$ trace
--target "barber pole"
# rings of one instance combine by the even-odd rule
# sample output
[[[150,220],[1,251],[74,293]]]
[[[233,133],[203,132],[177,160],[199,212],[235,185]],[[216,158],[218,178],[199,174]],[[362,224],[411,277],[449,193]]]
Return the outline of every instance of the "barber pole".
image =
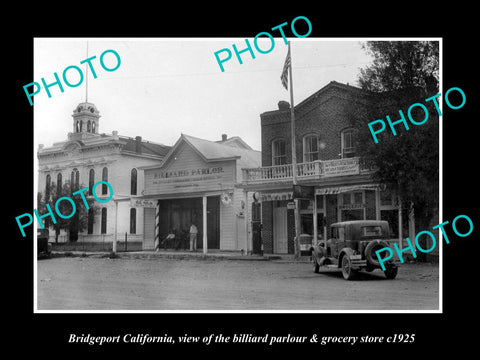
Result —
[[[160,238],[159,240],[160,234],[160,228],[159,223],[160,213],[159,209],[160,207],[160,203],[161,202],[157,201],[155,219],[155,234],[154,249],[156,250],[158,246],[159,248]]]

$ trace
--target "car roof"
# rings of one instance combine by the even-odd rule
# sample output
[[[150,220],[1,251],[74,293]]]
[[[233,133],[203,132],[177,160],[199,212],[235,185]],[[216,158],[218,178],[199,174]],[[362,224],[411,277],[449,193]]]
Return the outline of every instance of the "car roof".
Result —
[[[388,221],[382,220],[350,220],[352,221],[347,221],[334,223],[330,226],[333,227],[338,227],[350,225],[356,225],[354,224],[361,225],[369,226],[378,225],[388,225]]]

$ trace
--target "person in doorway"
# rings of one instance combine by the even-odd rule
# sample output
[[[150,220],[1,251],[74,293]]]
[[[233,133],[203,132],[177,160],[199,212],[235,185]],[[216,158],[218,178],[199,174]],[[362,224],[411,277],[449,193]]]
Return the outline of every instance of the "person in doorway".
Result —
[[[197,236],[198,230],[196,226],[192,223],[190,227],[190,251],[195,251],[196,253],[196,248]]]

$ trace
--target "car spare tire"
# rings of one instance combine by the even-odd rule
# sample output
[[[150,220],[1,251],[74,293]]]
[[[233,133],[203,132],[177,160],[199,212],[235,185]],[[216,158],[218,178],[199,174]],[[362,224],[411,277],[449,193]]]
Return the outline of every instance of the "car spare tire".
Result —
[[[365,257],[368,263],[378,267],[380,267],[380,263],[377,256],[376,251],[383,249],[381,248],[389,247],[387,243],[384,242],[379,240],[375,240],[368,243],[365,249]]]

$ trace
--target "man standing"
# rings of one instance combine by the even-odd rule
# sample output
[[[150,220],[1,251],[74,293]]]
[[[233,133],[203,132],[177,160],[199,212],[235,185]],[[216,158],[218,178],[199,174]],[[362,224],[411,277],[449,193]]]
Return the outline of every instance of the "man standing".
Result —
[[[197,236],[198,230],[196,226],[192,223],[190,229],[190,251],[195,251],[196,253],[196,248]]]

